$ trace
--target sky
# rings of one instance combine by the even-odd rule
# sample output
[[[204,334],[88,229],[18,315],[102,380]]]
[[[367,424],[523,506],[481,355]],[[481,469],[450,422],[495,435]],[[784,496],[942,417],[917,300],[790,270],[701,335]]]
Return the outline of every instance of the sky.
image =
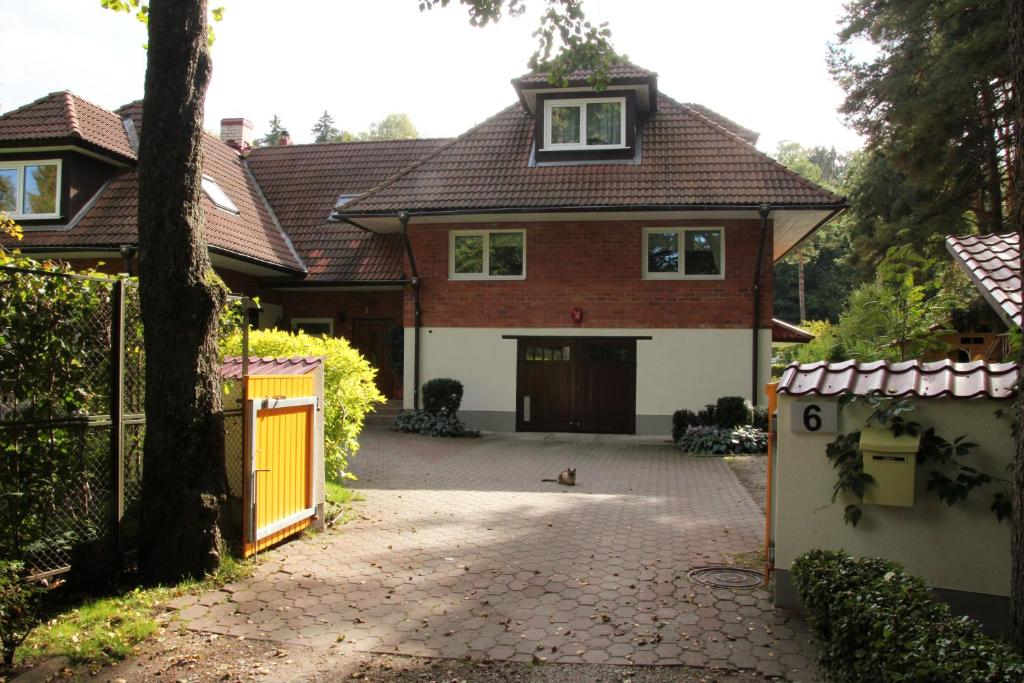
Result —
[[[532,37],[544,0],[526,0],[527,14],[483,28],[470,27],[465,10],[454,0],[448,7],[420,13],[417,0],[209,0],[226,7],[223,21],[215,25],[213,75],[206,101],[206,129],[217,132],[221,117],[244,117],[253,122],[258,136],[265,132],[269,119],[276,113],[297,142],[311,142],[310,128],[326,108],[342,130],[362,131],[391,112],[407,112],[423,137],[456,135],[516,101],[510,79],[524,73],[535,43]],[[660,90],[679,101],[701,103],[761,134],[759,148],[772,153],[782,139],[850,151],[862,145],[858,135],[845,127],[837,110],[844,96],[826,69],[827,45],[834,40],[843,0],[719,0],[710,3],[679,0],[584,0],[588,19],[609,22],[614,47],[639,65],[658,73]],[[142,97],[145,68],[145,27],[133,18],[100,8],[99,0],[0,0],[0,41],[7,49],[0,75],[0,111],[8,111],[56,90],[68,90],[109,110]]]

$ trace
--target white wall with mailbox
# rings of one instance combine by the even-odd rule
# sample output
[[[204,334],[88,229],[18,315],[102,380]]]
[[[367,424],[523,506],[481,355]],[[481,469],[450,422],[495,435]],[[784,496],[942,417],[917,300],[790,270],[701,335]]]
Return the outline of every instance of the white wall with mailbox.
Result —
[[[901,563],[910,573],[921,577],[952,602],[987,604],[983,611],[999,610],[1010,589],[1009,563],[1010,537],[1008,521],[998,522],[990,507],[995,489],[990,486],[973,491],[968,499],[949,507],[927,488],[929,466],[917,467],[911,475],[912,497],[908,506],[901,497],[895,504],[864,504],[862,521],[855,527],[844,524],[844,507],[857,499],[842,495],[833,503],[831,499],[838,473],[826,457],[826,446],[840,434],[863,428],[871,411],[861,400],[840,409],[837,398],[782,395],[778,395],[778,439],[774,461],[773,510],[774,563],[776,575],[776,604],[792,607],[799,603],[789,579],[789,571],[795,558],[814,548],[844,549],[854,555],[882,557]],[[949,440],[966,433],[978,446],[969,457],[977,468],[995,476],[1005,476],[1014,450],[1009,419],[996,417],[995,411],[1008,408],[1008,402],[988,399],[911,398],[916,410],[903,417],[934,428]],[[901,459],[885,453],[877,459],[883,466]],[[959,611],[974,613],[966,606]]]

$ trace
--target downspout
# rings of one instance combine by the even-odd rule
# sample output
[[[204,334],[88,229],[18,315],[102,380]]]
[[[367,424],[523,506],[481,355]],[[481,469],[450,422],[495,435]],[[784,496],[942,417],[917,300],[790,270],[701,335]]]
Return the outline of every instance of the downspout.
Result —
[[[409,214],[403,211],[398,214],[406,255],[409,260],[412,278],[409,283],[413,289],[414,298],[413,379],[413,408],[418,410],[420,403],[419,399],[420,387],[420,341],[421,319],[420,284],[416,263],[408,233]]]
[[[759,324],[761,312],[760,283],[762,279],[761,275],[770,208],[768,204],[761,204],[758,212],[761,220],[760,233],[753,284],[753,310],[752,333],[752,378],[751,403],[758,406],[759,386],[758,378],[759,372]]]

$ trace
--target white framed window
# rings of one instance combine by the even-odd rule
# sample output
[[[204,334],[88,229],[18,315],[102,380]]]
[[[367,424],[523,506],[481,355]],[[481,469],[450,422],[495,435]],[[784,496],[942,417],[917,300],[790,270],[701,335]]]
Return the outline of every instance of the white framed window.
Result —
[[[450,231],[449,236],[449,278],[468,280],[512,280],[525,279],[526,265],[526,231],[522,229],[500,229],[498,230],[482,230]]]
[[[542,151],[559,150],[589,150],[622,149],[626,147],[626,97],[604,97],[599,98],[545,100],[544,105],[544,145]]]
[[[648,279],[723,279],[725,271],[724,227],[697,227],[675,228],[648,227],[643,229],[643,278]]]
[[[9,214],[12,218],[26,220],[60,218],[60,212],[62,163],[60,159],[45,159],[47,160],[9,161],[0,161],[0,210]]]
[[[207,175],[202,175],[202,188],[204,192],[216,207],[228,212],[238,215],[240,211],[230,198],[216,182],[213,178]]]
[[[334,337],[334,321],[330,318],[291,318],[291,328],[293,332],[297,332],[301,331],[308,335],[315,336],[323,336]]]

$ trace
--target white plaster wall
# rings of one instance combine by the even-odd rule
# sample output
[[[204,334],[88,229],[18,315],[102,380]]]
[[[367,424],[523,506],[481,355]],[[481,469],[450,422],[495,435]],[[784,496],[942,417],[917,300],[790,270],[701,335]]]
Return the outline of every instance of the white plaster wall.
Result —
[[[843,524],[843,508],[856,499],[840,497],[833,505],[830,500],[837,474],[825,455],[826,446],[836,436],[790,432],[790,414],[796,398],[783,395],[779,397],[776,506],[775,524],[776,568],[789,570],[795,558],[813,548],[843,549],[856,556],[879,556],[899,562],[912,574],[920,576],[933,587],[1003,596],[1009,593],[1010,538],[1008,521],[999,523],[989,508],[995,488],[991,485],[973,491],[968,499],[949,507],[926,487],[929,467],[916,468],[915,505],[911,508],[863,505],[863,518],[856,528]],[[970,454],[968,463],[994,476],[1006,477],[1013,449],[1009,420],[994,417],[995,410],[1009,407],[1009,402],[987,400],[915,399],[916,409],[903,417],[934,427],[941,436],[950,440],[964,433],[980,446]],[[862,427],[870,411],[860,403],[839,410],[839,434]]]
[[[750,396],[752,331],[735,329],[511,328],[426,328],[421,329],[420,383],[439,377],[452,377],[464,383],[463,410],[514,412],[516,408],[516,361],[517,339],[502,339],[503,335],[558,336],[651,336],[651,340],[637,340],[637,415],[670,415],[679,408],[697,409],[725,395]],[[760,332],[759,390],[764,403],[763,385],[770,380],[771,331],[763,328]],[[414,330],[407,327],[405,331],[405,387],[413,387],[413,366]],[[412,408],[413,392],[405,390],[404,408]]]

